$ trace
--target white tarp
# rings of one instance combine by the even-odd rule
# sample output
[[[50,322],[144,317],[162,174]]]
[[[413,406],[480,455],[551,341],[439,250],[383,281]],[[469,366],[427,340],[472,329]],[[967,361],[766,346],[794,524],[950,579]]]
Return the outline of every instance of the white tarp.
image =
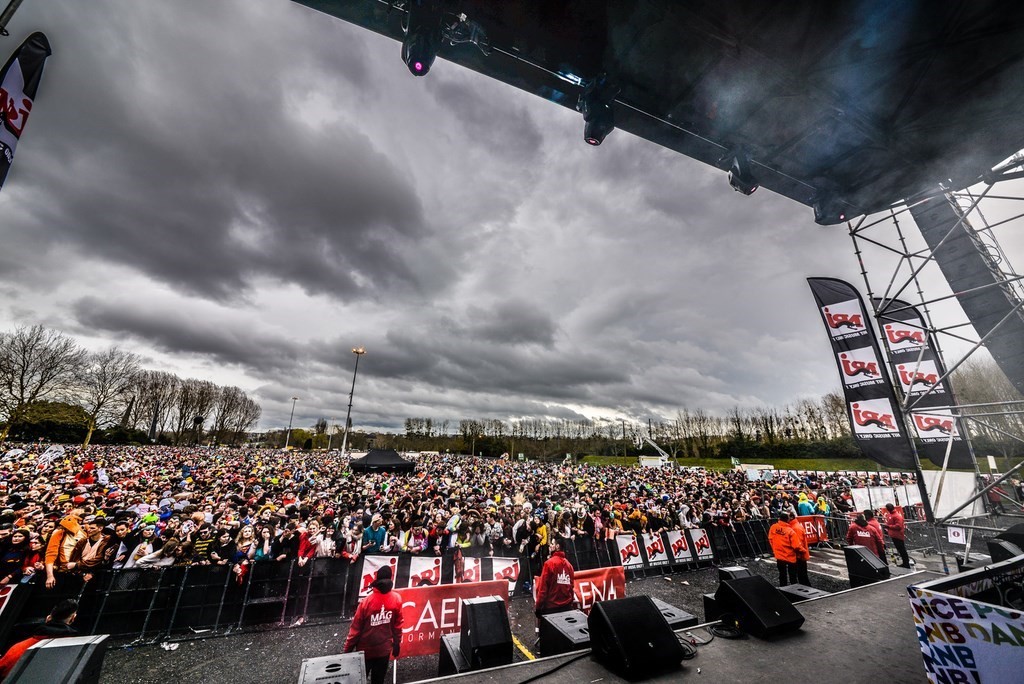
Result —
[[[937,507],[936,500],[940,471],[923,471],[926,487],[936,518],[941,518],[953,511],[970,498],[976,491],[975,473],[946,471]],[[979,500],[975,500],[972,504],[958,513],[957,517],[965,517],[983,514],[983,506]]]

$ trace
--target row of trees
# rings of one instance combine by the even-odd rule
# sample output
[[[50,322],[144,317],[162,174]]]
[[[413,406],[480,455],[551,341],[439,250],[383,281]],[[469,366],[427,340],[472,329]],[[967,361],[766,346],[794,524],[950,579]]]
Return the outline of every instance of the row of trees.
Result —
[[[88,444],[99,427],[116,426],[125,432],[133,431],[149,438],[178,444],[197,442],[205,436],[222,443],[234,443],[256,425],[262,412],[260,406],[237,387],[225,387],[200,379],[182,379],[170,373],[142,368],[138,355],[115,347],[96,352],[88,352],[62,333],[40,326],[32,326],[0,334],[0,439],[0,443],[32,422],[33,415],[54,415],[53,404],[67,404],[80,410],[60,413],[82,423],[84,444]]]

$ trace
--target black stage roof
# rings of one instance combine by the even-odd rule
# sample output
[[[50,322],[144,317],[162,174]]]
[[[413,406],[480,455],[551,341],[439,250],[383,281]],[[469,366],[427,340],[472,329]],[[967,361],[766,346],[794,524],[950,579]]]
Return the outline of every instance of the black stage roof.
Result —
[[[462,14],[485,31],[489,56],[470,43],[442,44],[438,56],[573,109],[585,84],[605,74],[618,91],[614,104],[615,127],[725,170],[736,152],[746,150],[754,176],[762,186],[807,205],[820,204],[819,222],[832,223],[937,190],[940,183],[955,191],[976,182],[991,168],[1024,147],[1024,4],[994,0],[789,2],[709,0],[638,0],[627,2],[588,0],[294,0],[302,4],[401,41],[408,3],[436,4],[449,24]],[[395,69],[405,69],[395,45]]]

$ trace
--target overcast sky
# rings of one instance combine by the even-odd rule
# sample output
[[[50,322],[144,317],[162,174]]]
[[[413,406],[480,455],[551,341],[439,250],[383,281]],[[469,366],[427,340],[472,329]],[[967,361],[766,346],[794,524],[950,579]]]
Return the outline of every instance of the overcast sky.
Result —
[[[0,43],[5,59],[32,30],[45,31],[54,50],[0,202],[0,329],[39,323],[65,331],[92,349],[118,344],[143,356],[148,367],[240,386],[262,404],[264,428],[284,426],[296,395],[296,426],[345,417],[356,346],[364,346],[352,414],[356,428],[400,428],[406,417],[463,418],[584,417],[671,418],[684,406],[714,411],[784,405],[838,389],[838,375],[805,278],[830,275],[862,284],[846,230],[815,226],[810,209],[764,190],[746,198],[731,190],[723,173],[617,130],[597,149],[583,143],[581,115],[440,60],[425,79],[411,77],[400,58],[400,44],[285,0],[26,0]]]

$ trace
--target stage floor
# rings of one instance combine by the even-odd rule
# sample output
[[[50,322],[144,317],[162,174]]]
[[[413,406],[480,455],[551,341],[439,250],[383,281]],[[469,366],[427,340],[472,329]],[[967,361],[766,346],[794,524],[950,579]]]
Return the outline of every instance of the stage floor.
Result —
[[[684,662],[681,670],[644,680],[648,682],[677,682],[683,677],[698,677],[707,682],[780,683],[790,681],[826,680],[832,682],[927,682],[906,587],[910,584],[937,578],[942,574],[922,571],[798,604],[798,608],[806,619],[800,631],[772,641],[751,638],[736,640],[717,638],[698,649],[696,658]],[[516,683],[535,677],[548,684],[574,684],[627,682],[599,664],[586,652],[578,652],[493,669],[422,681],[504,684]],[[690,628],[697,639],[706,640],[709,635],[703,628]]]

